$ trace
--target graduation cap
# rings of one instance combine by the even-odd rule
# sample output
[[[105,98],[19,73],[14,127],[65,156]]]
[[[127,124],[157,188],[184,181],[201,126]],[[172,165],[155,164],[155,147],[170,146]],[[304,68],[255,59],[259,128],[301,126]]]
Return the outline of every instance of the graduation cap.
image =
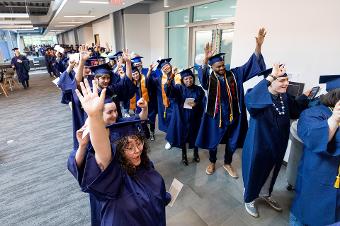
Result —
[[[107,56],[110,60],[116,60],[118,58],[114,55],[111,54]]]
[[[137,119],[139,120],[134,119],[134,120],[123,121],[114,123],[106,127],[110,129],[110,140],[111,142],[115,142],[122,138],[127,136],[138,135],[144,135],[144,133],[142,127],[142,120]]]
[[[111,67],[107,64],[109,63],[105,63],[103,64],[90,67],[91,70],[95,76],[106,75],[111,75]]]
[[[335,89],[340,88],[340,75],[322,75],[324,76],[320,76],[319,81],[320,84],[326,84],[326,91],[328,91],[328,92]]]
[[[11,50],[14,51],[18,50],[18,48],[16,47]]]
[[[194,75],[191,69],[194,67],[191,67],[187,69],[181,71],[180,74],[182,79],[188,76],[190,76],[194,77]]]
[[[217,62],[224,61],[224,57],[225,53],[218,53],[218,54],[211,56],[208,60],[208,64],[211,66],[215,63]]]
[[[85,66],[95,66],[105,63],[105,57],[97,56],[92,56],[94,57],[90,57],[87,61],[86,59]]]
[[[131,59],[132,64],[133,63],[138,63],[143,62],[140,60],[144,57],[140,56],[137,56]]]
[[[132,73],[136,72],[136,71],[140,72],[139,71],[138,67],[137,67],[133,65],[132,64],[131,70],[132,68]]]
[[[170,62],[172,58],[164,58],[166,59],[157,60],[158,64],[157,68],[160,69],[165,65],[167,64],[171,65]]]
[[[123,52],[121,51],[119,51],[115,53],[114,56],[118,58],[120,56],[122,56]]]

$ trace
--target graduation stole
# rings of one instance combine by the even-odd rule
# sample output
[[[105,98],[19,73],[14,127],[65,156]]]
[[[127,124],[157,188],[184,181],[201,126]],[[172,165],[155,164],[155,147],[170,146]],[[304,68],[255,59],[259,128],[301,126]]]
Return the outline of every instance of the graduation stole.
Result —
[[[145,76],[143,74],[139,74],[141,75],[140,83],[140,87],[138,87],[137,92],[139,92],[139,96],[140,98],[143,97],[143,99],[147,102],[149,102],[149,100],[148,89],[147,91]],[[137,95],[135,94],[130,100],[130,109],[134,111],[136,110],[137,106]],[[136,86],[137,85],[136,82],[134,82]]]
[[[209,116],[214,117],[215,117],[219,110],[220,115],[219,124],[220,129],[222,126],[222,119],[221,96],[221,85],[219,80],[215,72],[212,72],[211,76],[209,78],[208,98],[207,109],[206,111]],[[225,71],[224,77],[226,84],[226,89],[228,97],[229,103],[230,112],[229,113],[229,121],[232,122],[234,118],[234,108],[233,104],[235,103],[236,104],[239,111],[240,113],[238,96],[237,89],[237,85],[236,80],[234,74],[230,71]]]
[[[168,80],[168,76],[167,75],[163,73],[161,79],[161,84],[162,98],[162,102],[164,106],[165,110],[164,108],[164,116],[163,114],[164,120],[166,117],[166,110],[170,105],[170,103],[168,97],[167,97],[164,89],[164,85],[166,84]],[[181,84],[181,76],[178,74],[176,74],[175,77],[175,84]]]

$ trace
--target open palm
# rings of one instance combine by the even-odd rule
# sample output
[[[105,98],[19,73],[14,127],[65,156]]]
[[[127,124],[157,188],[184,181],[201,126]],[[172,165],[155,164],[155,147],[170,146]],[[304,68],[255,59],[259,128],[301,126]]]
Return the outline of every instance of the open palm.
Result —
[[[84,79],[84,83],[81,82],[80,85],[82,93],[82,95],[79,90],[76,90],[76,93],[83,107],[83,108],[88,115],[89,116],[101,116],[103,111],[104,105],[104,101],[105,97],[106,89],[103,89],[99,97],[98,92],[98,82],[95,80],[93,80],[93,91],[92,91],[88,81],[87,79]]]

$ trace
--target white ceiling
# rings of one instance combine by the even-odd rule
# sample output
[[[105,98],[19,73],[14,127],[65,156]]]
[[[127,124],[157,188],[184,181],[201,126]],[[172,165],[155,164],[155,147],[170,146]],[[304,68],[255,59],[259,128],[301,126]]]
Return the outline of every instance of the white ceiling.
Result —
[[[64,32],[75,28],[95,20],[126,7],[133,5],[137,3],[142,2],[142,0],[122,0],[123,4],[119,5],[107,4],[88,4],[90,3],[83,4],[78,2],[81,0],[64,0],[50,22],[44,34],[48,35],[49,34],[56,34]],[[92,18],[67,18],[63,16],[74,16],[76,15],[95,16]],[[104,0],[93,0],[95,1],[99,1],[103,2]],[[66,22],[76,22],[74,23],[64,23]],[[66,26],[68,25],[76,25],[74,26]],[[107,1],[111,2],[110,0]],[[57,30],[57,32],[54,31]]]

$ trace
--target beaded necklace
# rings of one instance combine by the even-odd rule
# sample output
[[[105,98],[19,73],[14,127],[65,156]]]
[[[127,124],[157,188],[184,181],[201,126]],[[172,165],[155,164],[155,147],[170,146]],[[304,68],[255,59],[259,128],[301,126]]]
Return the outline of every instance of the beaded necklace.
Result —
[[[277,106],[274,102],[273,100],[273,105],[274,109],[278,112],[279,115],[285,115],[285,108],[283,100],[282,95],[279,94],[278,97],[280,99],[279,103],[280,101],[280,106]]]

